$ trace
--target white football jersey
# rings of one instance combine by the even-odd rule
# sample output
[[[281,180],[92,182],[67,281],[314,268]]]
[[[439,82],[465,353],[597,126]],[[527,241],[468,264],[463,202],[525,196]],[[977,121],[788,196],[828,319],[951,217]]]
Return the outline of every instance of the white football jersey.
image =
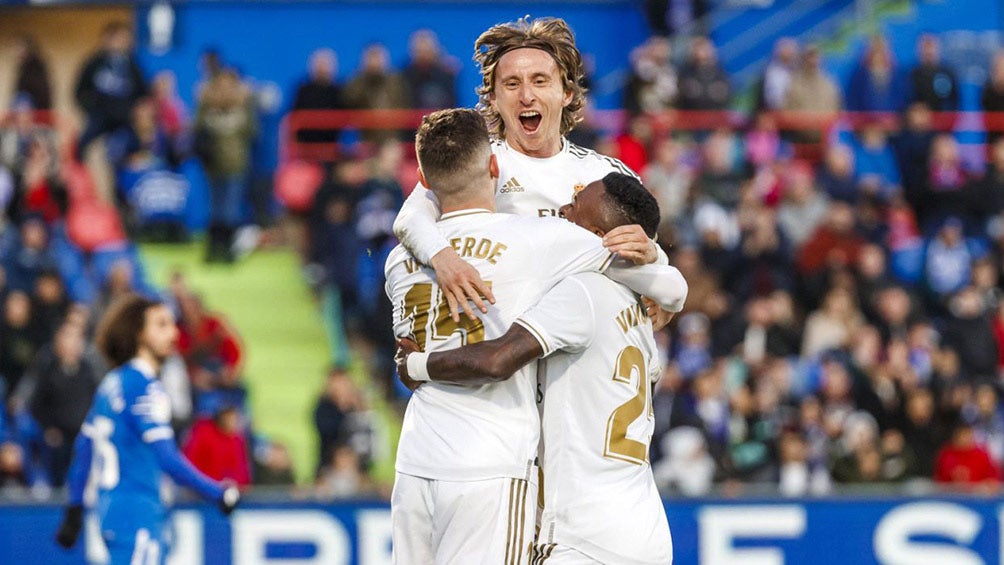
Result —
[[[504,139],[492,142],[492,152],[496,157],[499,168],[499,176],[496,188],[496,209],[500,212],[536,217],[556,217],[561,206],[571,202],[575,193],[590,183],[601,179],[612,171],[638,177],[635,173],[618,160],[575,145],[563,138],[561,151],[549,158],[537,158],[526,155],[513,148]]]
[[[491,284],[497,303],[475,323],[464,316],[459,324],[453,322],[432,270],[421,265],[402,245],[392,251],[385,266],[386,290],[394,307],[395,335],[412,339],[425,351],[445,350],[502,336],[520,313],[535,304],[550,288],[569,274],[605,270],[611,258],[598,236],[561,219],[540,220],[478,210],[467,210],[443,215],[437,227],[462,258],[479,270],[483,280]],[[474,387],[427,382],[417,389],[409,402],[403,422],[396,463],[398,472],[430,479],[462,481],[507,477],[528,479],[537,451],[540,428],[535,396],[536,368],[532,364],[504,382]]]
[[[637,177],[635,173],[618,160],[575,145],[563,138],[561,150],[555,156],[544,158],[534,158],[519,152],[502,139],[492,142],[492,151],[496,158],[500,173],[496,187],[496,211],[528,217],[557,216],[561,206],[570,202],[575,192],[613,172],[619,172]],[[419,260],[427,264],[433,255],[448,245],[433,225],[439,214],[438,203],[430,191],[418,184],[404,204],[395,223],[395,232],[407,248],[413,250]]]
[[[589,273],[566,278],[516,321],[532,333],[542,346],[546,357],[537,362],[543,392],[542,427],[543,511],[537,543],[551,543],[571,547],[602,563],[664,565],[672,561],[672,542],[666,515],[648,460],[649,446],[654,428],[651,395],[653,379],[662,372],[650,318],[631,290],[605,277]]]

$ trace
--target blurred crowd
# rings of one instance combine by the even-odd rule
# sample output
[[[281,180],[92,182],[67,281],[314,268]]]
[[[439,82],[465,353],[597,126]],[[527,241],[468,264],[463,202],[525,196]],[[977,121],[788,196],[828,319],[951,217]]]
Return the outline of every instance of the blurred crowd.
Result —
[[[1004,243],[1004,135],[990,130],[983,159],[967,157],[954,134],[936,128],[938,113],[960,110],[959,79],[941,59],[939,37],[928,34],[917,39],[917,64],[902,69],[884,37],[873,37],[846,85],[826,72],[820,47],[782,38],[753,90],[753,113],[689,128],[686,117],[666,126],[667,110],[728,111],[742,94],[718,61],[712,40],[695,35],[681,58],[674,55],[674,42],[657,34],[632,51],[624,91],[625,126],[612,132],[586,119],[569,137],[627,163],[658,198],[662,216],[659,241],[691,285],[687,307],[659,337],[667,365],[654,393],[656,428],[650,460],[665,492],[693,495],[755,483],[774,485],[787,495],[828,493],[841,484],[935,482],[996,488],[1004,462],[1002,250]],[[20,40],[16,101],[0,132],[0,200],[2,204],[0,362],[5,402],[0,420],[0,477],[5,485],[52,487],[62,484],[72,438],[104,369],[89,340],[97,317],[116,294],[131,290],[150,293],[134,241],[185,241],[189,189],[183,168],[194,162],[210,185],[206,260],[231,263],[257,241],[256,230],[242,243],[242,225],[270,226],[273,192],[255,190],[258,101],[252,81],[210,48],[202,55],[194,113],[181,102],[170,71],[148,80],[135,58],[131,28],[117,24],[106,29],[100,50],[81,68],[75,94],[86,121],[76,142],[62,148],[53,127],[46,63],[30,37]],[[318,443],[315,487],[320,496],[339,497],[380,491],[371,478],[377,422],[368,399],[376,392],[402,406],[408,396],[393,376],[391,307],[383,295],[383,262],[396,242],[391,229],[398,208],[417,180],[409,128],[298,127],[293,138],[312,158],[282,162],[274,176],[274,197],[285,209],[280,236],[302,255],[304,277],[316,293],[330,343],[332,364],[314,411]],[[254,432],[242,377],[243,343],[223,315],[204,306],[179,273],[162,293],[176,308],[182,335],[179,358],[165,370],[186,455],[210,475],[249,484],[289,484],[292,480],[287,448]],[[442,50],[433,31],[414,32],[406,61],[397,71],[385,46],[375,43],[363,49],[357,73],[341,81],[336,51],[321,47],[309,57],[303,82],[290,86],[288,110],[436,109],[457,105],[457,60]],[[82,160],[98,138],[115,172],[114,204],[100,198]],[[994,58],[980,102],[987,112],[1004,110],[1004,53]],[[778,118],[786,110],[828,119],[826,128],[798,129]],[[362,384],[350,375],[359,361],[370,379]],[[845,111],[866,112],[853,120],[842,119]]]
[[[785,495],[823,494],[845,484],[940,484],[948,487],[998,489],[1004,457],[1004,413],[1000,404],[1004,371],[1004,305],[1001,301],[1004,142],[991,133],[984,159],[965,159],[954,134],[934,129],[936,113],[959,110],[959,84],[953,71],[941,62],[939,38],[924,34],[917,41],[917,65],[899,69],[884,37],[872,37],[847,85],[840,85],[821,68],[819,48],[783,38],[755,88],[755,110],[744,127],[726,126],[696,131],[658,131],[645,114],[673,109],[724,110],[730,106],[729,83],[705,38],[694,39],[688,62],[675,71],[665,38],[654,37],[636,51],[624,105],[635,112],[626,131],[600,143],[637,170],[661,204],[660,242],[691,284],[687,306],[662,337],[667,365],[654,395],[656,426],[651,459],[658,482],[665,491],[699,496],[718,488],[733,492],[750,483],[776,486]],[[776,111],[809,111],[834,118],[831,130],[788,131],[779,127]],[[996,57],[982,96],[986,111],[996,111],[995,101],[1004,55]],[[842,110],[874,113],[837,121]]]

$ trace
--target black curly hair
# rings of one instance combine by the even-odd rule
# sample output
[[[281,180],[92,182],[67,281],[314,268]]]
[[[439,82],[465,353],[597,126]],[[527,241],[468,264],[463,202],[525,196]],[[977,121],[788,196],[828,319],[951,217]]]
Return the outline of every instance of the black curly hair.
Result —
[[[616,220],[616,225],[638,224],[651,239],[655,236],[660,222],[660,212],[658,203],[655,198],[642,184],[636,177],[616,172],[611,172],[602,179],[613,213],[612,219]]]

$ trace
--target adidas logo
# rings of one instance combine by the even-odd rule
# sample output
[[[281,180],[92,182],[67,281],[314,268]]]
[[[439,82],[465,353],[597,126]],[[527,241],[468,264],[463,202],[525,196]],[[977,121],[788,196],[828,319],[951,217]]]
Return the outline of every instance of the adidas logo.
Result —
[[[523,188],[515,177],[513,177],[503,184],[499,191],[500,194],[515,193],[522,193],[526,190]]]

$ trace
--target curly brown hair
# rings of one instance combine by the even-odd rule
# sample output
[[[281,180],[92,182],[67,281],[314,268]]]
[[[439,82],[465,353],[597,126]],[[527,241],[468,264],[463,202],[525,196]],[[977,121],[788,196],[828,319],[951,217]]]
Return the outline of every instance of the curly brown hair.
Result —
[[[581,112],[585,104],[585,89],[581,84],[584,77],[584,67],[581,54],[575,44],[574,34],[566,22],[559,18],[539,18],[531,20],[527,17],[516,21],[495,25],[486,31],[476,40],[474,58],[481,68],[482,84],[477,90],[479,101],[477,108],[482,114],[492,135],[500,139],[504,138],[505,126],[498,111],[491,105],[491,96],[495,86],[495,73],[497,64],[504,54],[515,49],[524,48],[539,49],[549,54],[557,63],[565,93],[572,93],[572,100],[562,111],[560,133],[564,135],[573,129],[582,119]]]
[[[146,313],[150,309],[164,304],[136,294],[128,294],[112,303],[98,324],[95,341],[98,349],[103,355],[112,367],[117,367],[126,363],[138,354],[140,342],[140,338],[146,323]]]

